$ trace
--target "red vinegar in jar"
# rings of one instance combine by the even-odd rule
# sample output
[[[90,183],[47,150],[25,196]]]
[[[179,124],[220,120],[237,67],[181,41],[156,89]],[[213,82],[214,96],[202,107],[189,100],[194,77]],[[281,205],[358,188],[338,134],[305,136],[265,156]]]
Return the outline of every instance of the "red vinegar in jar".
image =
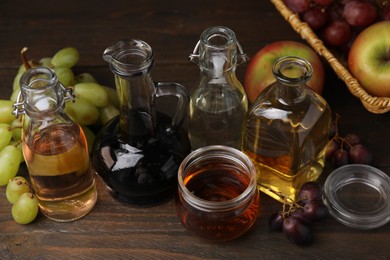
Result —
[[[186,157],[182,163],[179,169],[178,179],[179,183],[179,191],[176,203],[177,213],[183,225],[192,233],[200,237],[210,240],[226,241],[239,237],[249,230],[256,220],[258,214],[259,204],[259,193],[256,187],[256,171],[250,159],[239,150],[230,147],[217,145],[215,146],[207,146],[196,150]]]

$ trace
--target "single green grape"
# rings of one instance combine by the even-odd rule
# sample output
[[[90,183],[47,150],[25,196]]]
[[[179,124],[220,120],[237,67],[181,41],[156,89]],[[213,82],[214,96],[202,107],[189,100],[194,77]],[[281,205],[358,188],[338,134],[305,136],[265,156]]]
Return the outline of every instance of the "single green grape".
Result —
[[[22,153],[20,149],[13,145],[8,145],[0,151],[0,186],[4,186],[8,184],[9,180],[15,177],[19,169]]]
[[[119,111],[116,107],[112,105],[108,105],[108,106],[101,108],[99,108],[99,120],[102,125],[104,125],[113,118],[119,115]]]
[[[10,100],[7,100],[3,99],[1,100],[0,101],[0,123],[4,123],[9,124],[16,118],[12,113],[13,111],[13,104],[15,103]]]
[[[17,141],[21,140],[22,124],[21,118],[16,118],[18,119],[13,120],[10,125],[10,128],[12,132],[12,139],[16,141]]]
[[[38,200],[34,194],[30,192],[26,192],[26,193],[21,194],[18,200],[13,204],[12,209],[12,216],[15,221],[20,224],[27,224],[32,222],[36,217],[39,211]]]
[[[12,130],[10,124],[0,123],[0,151],[7,146],[10,142],[12,138]]]
[[[69,68],[65,67],[55,67],[54,70],[57,76],[59,81],[65,86],[70,86],[74,84],[74,75],[73,71]]]
[[[79,60],[79,52],[76,48],[72,47],[65,47],[56,52],[53,56],[51,62],[54,66],[55,67],[63,67],[70,68],[77,64]]]
[[[92,146],[94,142],[95,138],[95,134],[93,133],[91,129],[86,126],[81,126],[87,141],[89,153],[90,152],[92,151]]]
[[[96,123],[98,121],[99,117],[99,112],[97,108],[93,104],[88,101],[81,99],[76,96],[75,102],[70,102],[66,103],[65,111],[73,121],[80,125],[92,125]]]
[[[6,196],[8,201],[12,204],[14,204],[19,198],[22,194],[27,192],[31,192],[30,186],[27,180],[22,176],[16,176],[9,181],[6,188]]]
[[[120,104],[119,100],[118,95],[115,89],[107,86],[103,86],[106,91],[107,92],[109,96],[109,100],[110,104],[111,104],[115,107],[119,109],[120,108]]]
[[[19,91],[20,89],[20,79],[24,72],[24,70],[22,71],[17,73],[15,77],[14,76],[13,87],[13,91]]]
[[[108,105],[109,103],[109,96],[107,92],[104,87],[99,84],[95,83],[79,83],[75,85],[74,89],[74,93],[78,98],[89,101],[91,103],[97,107],[104,107]]]
[[[75,76],[75,82],[78,83],[98,83],[96,79],[95,80],[94,76],[89,73],[82,73]]]
[[[17,98],[19,94],[20,90],[21,89],[16,89],[18,90],[14,90],[11,95],[10,98],[10,102],[11,100],[14,104],[17,100]]]
[[[52,62],[50,61],[52,61],[52,57],[43,57],[45,58],[41,58],[39,61],[40,65],[46,67],[52,68],[53,66]]]

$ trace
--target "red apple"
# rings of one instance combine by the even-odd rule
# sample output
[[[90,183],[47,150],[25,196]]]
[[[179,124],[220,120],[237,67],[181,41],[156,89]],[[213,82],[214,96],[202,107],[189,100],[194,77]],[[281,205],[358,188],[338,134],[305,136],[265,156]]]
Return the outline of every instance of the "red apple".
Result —
[[[351,48],[348,55],[348,66],[351,73],[368,93],[374,96],[383,97],[390,97],[390,21],[382,21],[369,26],[360,33],[352,44]]]
[[[308,81],[307,85],[318,94],[322,94],[324,83],[324,68],[321,60],[314,50],[302,43],[293,41],[278,41],[267,45],[257,52],[248,65],[245,76],[245,84],[244,84],[248,99],[252,104],[262,90],[275,81],[275,78],[272,72],[272,67],[275,61],[280,58],[286,56],[295,56],[303,58],[310,62],[313,68],[313,77]]]

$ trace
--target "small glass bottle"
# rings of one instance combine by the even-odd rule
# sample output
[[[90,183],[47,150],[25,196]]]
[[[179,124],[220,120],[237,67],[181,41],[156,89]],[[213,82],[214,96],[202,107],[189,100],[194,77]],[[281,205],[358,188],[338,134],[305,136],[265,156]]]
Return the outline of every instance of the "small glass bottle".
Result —
[[[243,52],[241,47],[234,33],[231,29],[220,26],[207,28],[201,35],[199,41],[190,57],[191,61],[198,64],[200,69],[200,83],[193,91],[190,98],[189,113],[189,123],[188,127],[191,144],[193,150],[208,145],[225,145],[240,149],[242,140],[242,131],[243,121],[248,109],[248,102],[245,90],[237,78],[235,72],[237,65],[247,61],[247,56]]]
[[[103,57],[109,64],[110,68],[114,75],[116,88],[120,104],[120,115],[107,123],[100,131],[96,137],[92,153],[93,166],[115,197],[132,204],[142,205],[158,203],[174,195],[177,191],[177,171],[181,162],[191,151],[187,133],[183,129],[182,124],[188,109],[188,95],[184,86],[177,83],[169,82],[159,83],[152,80],[151,73],[154,63],[154,57],[152,49],[146,42],[136,39],[126,39],[117,42],[104,51]],[[173,118],[156,110],[156,102],[159,97],[174,96],[178,102],[176,108]]]
[[[255,222],[257,218],[259,210],[259,193],[256,183],[256,170],[251,160],[242,152],[234,148],[226,146],[214,145],[200,148],[194,151],[184,159],[179,169],[178,176],[179,190],[176,202],[176,208],[178,216],[187,230],[194,234],[207,240],[222,241],[231,240],[240,236],[247,232]]]
[[[97,192],[95,184],[94,173],[91,167],[86,139],[81,127],[72,121],[65,112],[65,100],[73,98],[71,91],[64,88],[59,81],[53,70],[45,67],[38,67],[27,70],[22,76],[20,80],[21,91],[18,97],[14,112],[16,116],[23,114],[22,146],[24,156],[27,166],[33,190],[38,199],[41,212],[51,219],[62,222],[76,220],[87,214],[93,207],[97,199]]]
[[[276,81],[261,92],[250,108],[245,124],[243,143],[243,150],[253,161],[257,169],[258,175],[257,180],[259,189],[277,200],[283,200],[274,192],[280,192],[295,200],[296,193],[304,182],[316,180],[322,172],[324,164],[326,146],[331,124],[331,111],[325,100],[305,85],[312,75],[312,67],[306,60],[296,57],[282,57],[274,63],[273,71]]]

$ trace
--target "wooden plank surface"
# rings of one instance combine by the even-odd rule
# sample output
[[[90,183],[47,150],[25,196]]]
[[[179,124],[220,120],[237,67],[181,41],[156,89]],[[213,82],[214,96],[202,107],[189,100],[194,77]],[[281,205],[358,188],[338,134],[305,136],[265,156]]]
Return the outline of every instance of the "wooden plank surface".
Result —
[[[75,68],[75,72],[90,72],[103,84],[113,86],[113,75],[101,57],[104,49],[116,41],[127,37],[143,39],[151,45],[155,53],[156,65],[153,71],[153,79],[157,81],[175,81],[183,84],[190,89],[194,87],[199,76],[199,68],[188,61],[188,56],[192,51],[202,31],[208,27],[216,25],[225,25],[234,30],[241,44],[251,58],[265,44],[279,40],[295,40],[303,42],[277,12],[269,1],[263,0],[229,1],[224,0],[204,1],[155,0],[133,1],[120,0],[110,1],[47,1],[5,0],[0,2],[0,99],[8,99],[12,91],[12,82],[20,63],[19,53],[22,47],[29,46],[29,57],[39,58],[53,55],[55,51],[66,46],[73,46],[79,49],[81,57],[79,64]],[[225,243],[214,243],[202,240],[189,234],[180,223],[176,215],[174,199],[153,207],[137,207],[119,202],[110,195],[101,180],[97,178],[99,195],[97,204],[91,213],[82,219],[71,223],[57,223],[41,215],[30,225],[20,225],[14,222],[11,216],[11,206],[5,198],[5,188],[0,186],[0,259],[198,259],[294,259],[298,258],[335,259],[390,259],[390,223],[373,231],[360,231],[343,226],[331,218],[313,225],[315,240],[310,247],[300,247],[291,243],[282,234],[269,231],[267,224],[269,216],[282,205],[262,194],[260,214],[254,228],[241,238]],[[358,133],[375,155],[374,165],[390,175],[390,114],[375,115],[366,111],[357,99],[348,92],[345,86],[327,66],[325,96],[334,113],[339,113],[341,117],[341,129],[343,133],[352,132]],[[242,83],[247,63],[236,70]],[[323,175],[322,180],[329,174],[331,168],[327,167]],[[19,174],[26,174],[26,167],[22,166]]]

